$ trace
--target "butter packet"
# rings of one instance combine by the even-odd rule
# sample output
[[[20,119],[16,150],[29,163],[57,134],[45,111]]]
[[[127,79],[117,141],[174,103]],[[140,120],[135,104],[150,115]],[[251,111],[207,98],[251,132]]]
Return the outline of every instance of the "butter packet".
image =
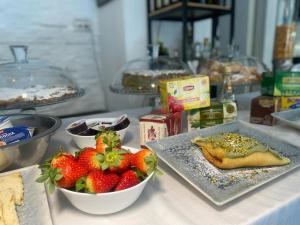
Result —
[[[32,137],[34,132],[34,128],[31,128],[23,126],[15,126],[17,127],[13,127],[0,129],[0,146],[6,145],[26,140]]]

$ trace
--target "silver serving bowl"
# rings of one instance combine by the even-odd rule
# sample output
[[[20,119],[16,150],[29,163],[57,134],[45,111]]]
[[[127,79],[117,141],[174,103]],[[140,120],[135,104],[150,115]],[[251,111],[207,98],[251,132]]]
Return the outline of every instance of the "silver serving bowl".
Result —
[[[47,150],[51,135],[59,128],[61,124],[61,120],[58,118],[46,115],[34,114],[13,114],[9,117],[13,126],[26,126],[35,128],[34,135],[32,138],[22,141],[4,146],[0,146],[0,171],[14,169],[28,166],[39,163],[41,161]]]

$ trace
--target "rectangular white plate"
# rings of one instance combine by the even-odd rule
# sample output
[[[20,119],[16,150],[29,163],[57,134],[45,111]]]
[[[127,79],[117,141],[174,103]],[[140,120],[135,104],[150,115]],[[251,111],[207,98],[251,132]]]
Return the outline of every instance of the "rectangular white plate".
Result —
[[[280,121],[286,124],[295,128],[300,129],[300,108],[296,109],[294,109],[286,111],[279,112],[273,113],[271,115]]]
[[[146,146],[153,150],[158,154],[159,158],[167,164],[207,198],[217,205],[223,205],[280,176],[300,166],[300,150],[296,147],[279,140],[251,127],[244,122],[237,121],[233,123],[221,125],[178,135],[151,142],[146,143]],[[245,168],[226,170],[218,169],[206,160],[197,146],[191,143],[192,139],[200,135],[205,137],[224,132],[237,132],[252,137],[269,146],[280,154],[289,158],[291,162],[288,165],[275,167]]]
[[[16,208],[19,219],[21,225],[53,225],[51,218],[48,202],[47,196],[44,184],[37,183],[35,181],[40,174],[40,170],[37,165],[32,166],[7,172],[1,173],[0,176],[6,175],[17,172],[20,172],[22,176],[24,187],[24,206],[16,206]]]

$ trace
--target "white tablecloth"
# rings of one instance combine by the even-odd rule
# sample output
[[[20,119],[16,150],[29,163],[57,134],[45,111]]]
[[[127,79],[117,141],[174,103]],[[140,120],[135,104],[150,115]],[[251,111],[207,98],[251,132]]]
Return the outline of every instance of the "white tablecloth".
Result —
[[[263,186],[224,206],[220,207],[215,206],[166,165],[162,161],[159,164],[163,171],[164,175],[151,181],[137,201],[130,207],[120,212],[113,214],[100,216],[90,215],[82,212],[73,207],[63,195],[58,191],[51,195],[48,195],[54,225],[103,225],[107,224],[112,225],[165,225],[169,224],[176,225],[192,225],[201,224],[205,225],[216,224],[224,225],[253,224],[264,224],[268,225],[273,224],[283,225],[290,224],[300,224],[300,169],[296,170],[268,184]],[[281,124],[272,127],[252,124],[253,126],[279,138],[298,146],[300,152],[300,131]],[[124,145],[135,147],[139,147],[139,138],[138,117],[149,112],[151,108],[142,108],[144,109],[127,110],[126,113],[130,116],[131,122],[130,129],[126,135]],[[80,118],[69,118],[63,120],[63,125],[59,130],[52,138],[49,149],[48,156],[52,154],[59,145],[63,145],[70,152],[78,149],[65,132],[64,129],[68,124]],[[88,117],[109,117],[121,115],[126,112],[116,112],[112,113],[95,115]],[[240,111],[239,118],[245,121],[249,121],[249,111]]]

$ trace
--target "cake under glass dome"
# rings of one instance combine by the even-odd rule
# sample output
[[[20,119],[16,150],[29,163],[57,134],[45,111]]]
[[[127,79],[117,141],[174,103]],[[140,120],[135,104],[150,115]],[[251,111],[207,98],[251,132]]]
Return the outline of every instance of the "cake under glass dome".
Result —
[[[116,92],[114,93],[132,94],[155,95],[159,94],[159,80],[175,78],[183,76],[191,75],[192,73],[186,64],[180,60],[176,58],[172,58],[165,56],[158,56],[159,45],[153,46],[150,50],[151,56],[147,56],[147,57],[130,61],[123,66],[116,74],[113,82],[110,86],[111,91]]]
[[[55,104],[60,102],[69,100],[69,99],[83,95],[83,90],[78,88],[74,82],[66,76],[66,71],[56,67],[51,66],[40,60],[27,60],[27,46],[10,46],[15,62],[0,64],[0,109],[4,110],[13,109],[22,109],[31,108],[51,104]]]

